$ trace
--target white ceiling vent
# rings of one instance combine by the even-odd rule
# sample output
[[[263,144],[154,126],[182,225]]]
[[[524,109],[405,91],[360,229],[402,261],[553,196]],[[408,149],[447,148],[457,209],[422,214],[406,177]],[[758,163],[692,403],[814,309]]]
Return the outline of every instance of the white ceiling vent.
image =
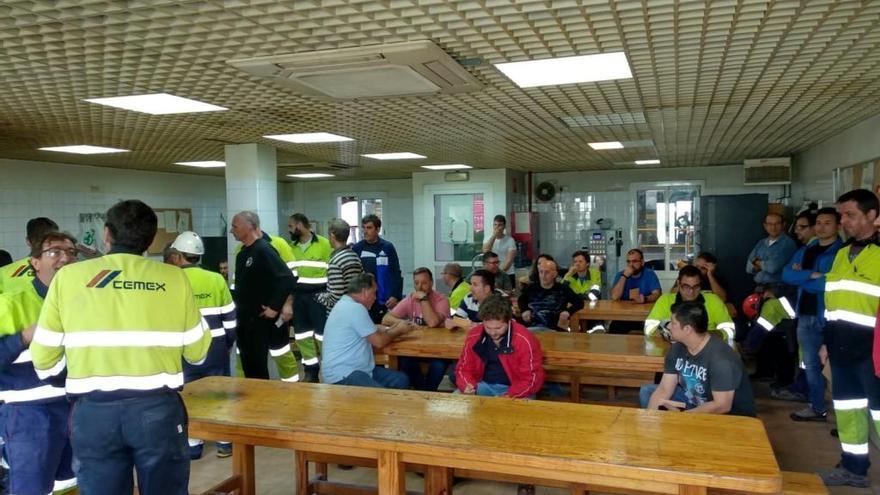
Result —
[[[791,183],[791,161],[789,157],[781,157],[779,158],[772,158],[752,159],[744,160],[743,166],[744,178],[744,185],[783,185]]]
[[[227,61],[230,65],[256,76],[268,78],[276,83],[304,94],[335,99],[367,98],[458,93],[481,89],[481,84],[443,50],[431,41],[418,41],[292,54]]]

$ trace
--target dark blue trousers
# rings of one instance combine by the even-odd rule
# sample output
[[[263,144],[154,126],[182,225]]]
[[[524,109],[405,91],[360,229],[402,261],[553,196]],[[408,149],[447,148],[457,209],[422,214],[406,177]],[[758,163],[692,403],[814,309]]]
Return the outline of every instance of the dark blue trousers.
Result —
[[[55,482],[59,480],[61,486],[71,483],[74,477],[71,465],[72,461],[72,451],[68,436],[68,424],[70,405],[63,397],[61,400],[42,404],[7,404],[3,407],[8,418],[5,434],[6,449],[10,470],[9,478],[10,492],[19,495],[44,495],[52,493]]]
[[[145,396],[105,401],[83,397],[76,402],[72,414],[72,444],[79,463],[77,474],[80,491],[85,495],[115,495],[133,492],[132,468],[136,471],[139,491],[142,495],[187,495],[190,469],[187,416],[182,400],[175,391]]]

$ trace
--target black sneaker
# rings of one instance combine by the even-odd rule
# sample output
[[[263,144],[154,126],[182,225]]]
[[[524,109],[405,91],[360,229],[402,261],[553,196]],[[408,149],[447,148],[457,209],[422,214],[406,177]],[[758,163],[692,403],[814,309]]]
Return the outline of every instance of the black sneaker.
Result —
[[[770,396],[774,399],[787,401],[802,402],[807,402],[807,398],[804,394],[792,391],[786,388],[782,388],[778,389],[770,390]]]
[[[307,383],[319,383],[319,369],[316,365],[315,367],[305,367],[304,372],[303,379],[300,381]]]
[[[861,488],[866,488],[870,487],[870,479],[866,476],[858,475],[842,467],[838,467],[828,472],[822,473],[820,475],[823,481],[826,486],[851,486]]]
[[[816,411],[812,407],[808,406],[790,414],[791,419],[798,422],[827,422],[827,411],[821,413]]]

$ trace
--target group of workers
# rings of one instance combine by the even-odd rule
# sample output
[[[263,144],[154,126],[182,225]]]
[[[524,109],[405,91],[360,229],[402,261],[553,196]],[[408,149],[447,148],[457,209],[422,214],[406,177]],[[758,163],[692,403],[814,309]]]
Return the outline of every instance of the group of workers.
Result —
[[[135,472],[140,494],[186,494],[191,460],[201,456],[203,443],[188,436],[186,412],[178,392],[185,383],[207,376],[231,374],[230,353],[237,348],[240,371],[245,377],[268,379],[270,356],[282,380],[365,386],[436,390],[447,373],[458,393],[533,399],[545,383],[541,349],[535,331],[567,331],[572,314],[601,295],[601,281],[586,252],[573,253],[571,268],[560,278],[558,263],[547,255],[536,261],[533,276],[516,281],[511,270],[515,250],[503,216],[494,218],[492,234],[483,246],[483,267],[464,277],[460,265],[448,263],[440,274],[450,294],[435,290],[432,270],[422,267],[413,272],[413,292],[404,296],[399,258],[393,244],[379,236],[382,221],[373,214],[362,219],[363,240],[350,245],[351,226],[339,218],[328,222],[327,237],[315,233],[307,216],[297,213],[289,218],[290,241],[263,233],[257,213],[244,210],[233,217],[230,232],[239,242],[230,279],[199,266],[206,249],[195,232],[182,232],[164,251],[164,264],[143,256],[156,237],[157,215],[141,200],[121,201],[109,209],[103,235],[105,255],[80,261],[76,240],[48,218],[35,218],[26,225],[29,256],[0,268],[0,416],[11,494],[45,494],[77,486],[85,494],[132,493]],[[880,339],[876,339],[880,273],[878,199],[870,190],[855,190],[840,196],[836,209],[806,219],[815,236],[785,262],[774,263],[788,242],[773,236],[776,218],[769,214],[764,225],[770,237],[750,255],[746,269],[769,285],[777,268],[783,281],[797,288],[795,305],[778,294],[760,298],[751,317],[770,334],[784,316],[795,319],[810,387],[821,380],[821,365],[830,361],[833,379],[832,392],[842,450],[841,464],[823,477],[827,485],[867,486],[869,424],[880,428]],[[735,332],[725,294],[714,274],[715,261],[709,254],[680,269],[674,293],[663,294],[655,273],[645,268],[643,254],[635,248],[627,254],[627,267],[616,275],[609,290],[612,299],[654,304],[642,328],[647,338],[664,332],[672,341],[660,383],[641,389],[643,407],[696,412],[756,415],[749,379],[732,344]],[[457,361],[401,359],[399,371],[375,365],[374,352],[420,326],[466,329],[465,343]],[[813,414],[825,418],[824,401],[811,387]],[[217,455],[230,456],[231,444],[218,442]],[[837,240],[837,219],[848,240]],[[514,302],[508,290],[518,284],[521,289]]]

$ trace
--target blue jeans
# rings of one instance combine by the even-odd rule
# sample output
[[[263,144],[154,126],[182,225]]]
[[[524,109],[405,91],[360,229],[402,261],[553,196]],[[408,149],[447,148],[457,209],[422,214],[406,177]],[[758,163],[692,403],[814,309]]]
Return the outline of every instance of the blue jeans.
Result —
[[[366,387],[381,388],[404,389],[408,388],[409,384],[409,380],[405,374],[399,371],[393,370],[378,366],[373,369],[372,375],[366,373],[362,371],[356,371],[334,384]]]
[[[188,441],[187,414],[181,398],[175,391],[137,397],[104,401],[82,397],[75,403],[71,417],[71,442],[79,463],[76,474],[81,493],[91,495],[115,495],[133,492],[132,468],[136,469],[139,492],[144,495],[188,495],[190,464]]]
[[[645,384],[640,387],[639,396],[641,408],[647,408],[651,396],[658,387],[658,384]],[[670,400],[682,402],[688,405],[689,410],[691,407],[685,392],[680,386],[676,386],[675,390]]]
[[[808,397],[813,410],[820,413],[827,411],[825,400],[826,381],[822,373],[822,366],[819,356],[819,350],[823,342],[822,327],[818,318],[810,315],[798,315],[797,338],[800,345],[808,389]]]
[[[428,359],[409,357],[400,357],[399,362],[400,370],[404,372],[409,379],[409,383],[417,390],[430,391],[436,391],[441,383],[446,370],[452,362],[451,360],[439,359]],[[427,363],[428,367],[427,372],[423,375],[421,371],[421,363]]]
[[[4,406],[9,416],[5,432],[6,446],[10,467],[10,493],[25,495],[52,493],[55,481],[68,481],[74,478],[72,467],[72,451],[68,435],[68,419],[71,405],[63,397],[61,400],[43,404],[8,404]]]

